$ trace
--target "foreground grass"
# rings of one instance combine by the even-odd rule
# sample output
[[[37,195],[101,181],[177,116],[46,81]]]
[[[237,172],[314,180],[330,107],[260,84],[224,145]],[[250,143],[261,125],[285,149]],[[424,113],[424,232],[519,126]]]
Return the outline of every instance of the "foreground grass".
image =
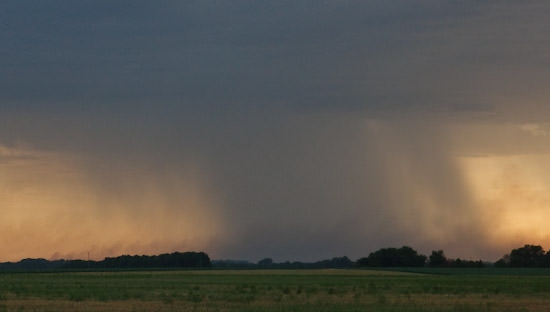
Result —
[[[466,271],[452,271],[459,274],[425,274],[398,272],[358,270],[304,270],[300,271],[284,270],[248,271],[162,271],[62,273],[0,273],[0,311],[412,311],[547,311],[550,304],[550,276],[527,274],[473,274]]]

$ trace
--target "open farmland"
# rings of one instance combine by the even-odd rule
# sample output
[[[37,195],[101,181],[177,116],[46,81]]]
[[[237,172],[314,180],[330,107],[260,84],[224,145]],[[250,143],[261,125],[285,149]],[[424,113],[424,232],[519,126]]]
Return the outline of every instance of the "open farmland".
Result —
[[[548,270],[464,270],[456,269],[449,272],[424,270],[424,274],[388,271],[350,270],[251,270],[233,271],[213,270],[179,271],[90,272],[24,273],[0,273],[0,311],[547,311],[550,301],[550,277]]]

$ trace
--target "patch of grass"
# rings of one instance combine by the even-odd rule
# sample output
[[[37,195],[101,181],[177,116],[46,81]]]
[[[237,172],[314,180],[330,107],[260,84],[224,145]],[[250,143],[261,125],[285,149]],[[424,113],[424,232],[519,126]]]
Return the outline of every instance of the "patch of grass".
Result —
[[[511,276],[510,271],[503,274],[472,274],[472,270],[467,269],[461,272],[455,270],[453,274],[423,274],[386,271],[348,270],[311,270],[297,271],[285,270],[217,271],[92,272],[86,273],[69,272],[63,273],[0,273],[0,310],[19,311],[152,311],[331,311],[515,311],[546,311],[550,303],[550,275],[535,275],[531,273]]]

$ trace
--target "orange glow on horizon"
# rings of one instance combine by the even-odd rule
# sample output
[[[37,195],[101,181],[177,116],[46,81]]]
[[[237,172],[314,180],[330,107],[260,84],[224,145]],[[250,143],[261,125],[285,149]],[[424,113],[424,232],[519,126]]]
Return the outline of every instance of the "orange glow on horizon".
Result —
[[[550,218],[550,155],[544,154],[530,155],[493,156],[481,157],[468,157],[461,160],[465,174],[475,200],[484,219],[487,237],[496,246],[516,247],[525,244],[539,244],[546,248],[550,248],[550,230],[546,221]]]
[[[51,259],[63,259],[86,258],[88,251],[94,259],[123,254],[154,254],[179,250],[205,250],[223,228],[215,209],[213,198],[207,197],[198,177],[191,174],[184,179],[168,176],[152,177],[145,173],[136,172],[131,178],[113,183],[116,188],[112,189],[101,185],[101,181],[95,181],[79,166],[77,161],[62,155],[42,153],[30,150],[7,148],[0,145],[0,155],[4,160],[0,165],[0,205],[3,215],[0,221],[0,261],[15,261],[29,257],[41,257]],[[149,178],[166,180],[162,186],[149,182]]]

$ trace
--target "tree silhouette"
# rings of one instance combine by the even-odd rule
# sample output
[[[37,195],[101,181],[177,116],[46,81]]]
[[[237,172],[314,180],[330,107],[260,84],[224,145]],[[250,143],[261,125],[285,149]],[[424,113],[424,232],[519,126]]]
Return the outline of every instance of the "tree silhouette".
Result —
[[[545,253],[542,247],[538,245],[524,245],[523,247],[512,250],[510,254],[510,265],[513,267],[540,267],[545,266]]]
[[[396,248],[383,248],[369,254],[368,258],[362,258],[357,261],[358,266],[387,267],[391,267],[424,266],[426,260],[426,256],[420,255],[412,247],[404,246],[398,249]]]
[[[443,250],[436,250],[438,251],[433,250],[429,258],[429,266],[434,267],[442,267],[447,265],[448,263],[446,256],[444,254]]]
[[[265,258],[261,260],[258,263],[259,266],[264,267],[268,267],[273,265],[273,260],[270,258]]]

